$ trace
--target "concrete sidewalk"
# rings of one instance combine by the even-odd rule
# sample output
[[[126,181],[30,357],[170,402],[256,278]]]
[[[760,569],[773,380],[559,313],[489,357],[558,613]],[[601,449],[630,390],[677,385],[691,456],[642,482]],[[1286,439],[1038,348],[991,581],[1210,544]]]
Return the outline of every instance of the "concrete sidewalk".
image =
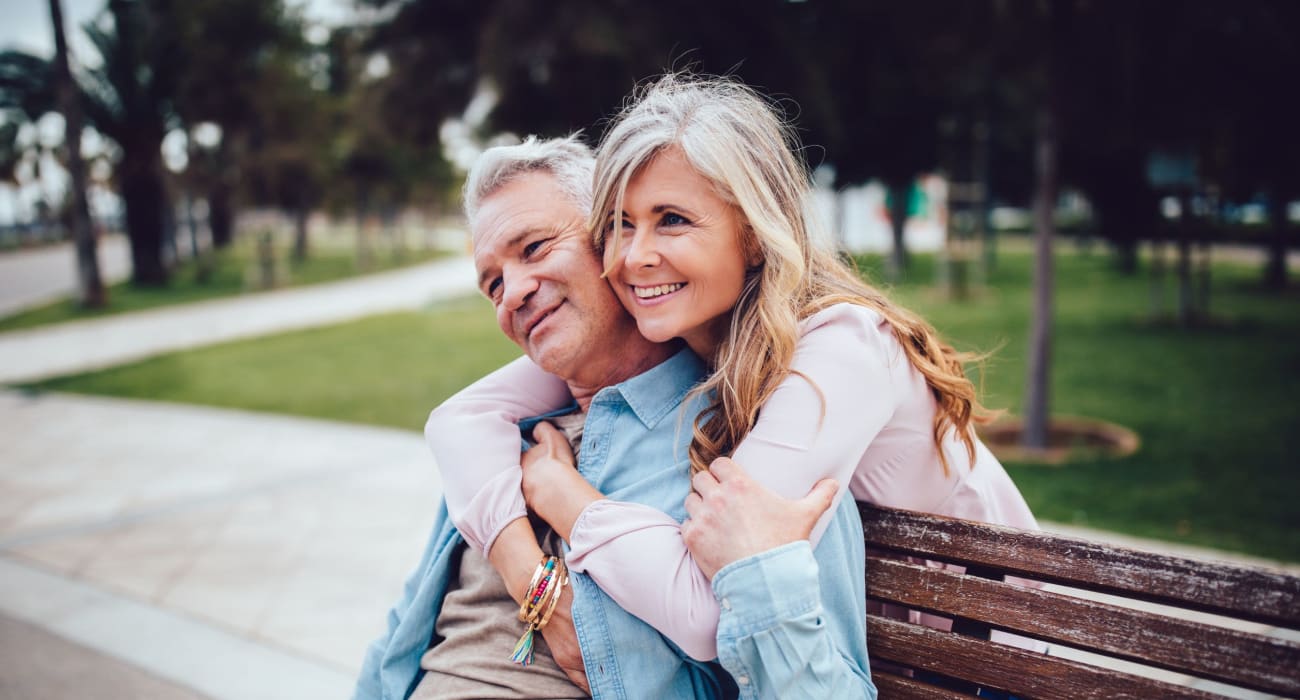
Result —
[[[86,397],[0,393],[0,579],[0,616],[22,624],[0,625],[0,650],[14,645],[76,643],[90,670],[125,666],[212,698],[344,698],[350,691],[367,643],[381,632],[386,610],[398,598],[403,580],[417,561],[441,495],[437,471],[419,434],[404,431],[170,404]],[[103,683],[140,681],[119,668],[94,686],[99,697],[134,697],[127,687],[104,687]],[[21,677],[21,656],[1,655],[0,678]],[[31,625],[56,636],[12,639]]]
[[[0,384],[32,381],[134,361],[162,353],[262,335],[341,322],[381,313],[420,308],[438,300],[473,293],[475,284],[472,260],[464,255],[383,273],[331,283],[182,305],[0,334]]]

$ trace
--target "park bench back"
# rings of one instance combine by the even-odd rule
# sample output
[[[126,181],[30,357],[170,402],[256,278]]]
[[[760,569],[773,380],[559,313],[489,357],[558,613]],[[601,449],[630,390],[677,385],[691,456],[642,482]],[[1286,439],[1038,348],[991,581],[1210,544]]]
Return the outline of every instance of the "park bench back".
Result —
[[[875,615],[868,615],[868,645],[881,698],[967,698],[979,688],[997,689],[1022,698],[1110,698],[1221,697],[1220,692],[1240,695],[1240,689],[1300,699],[1300,577],[1256,568],[1198,561],[1105,545],[1094,541],[859,504],[868,552],[866,579],[868,600],[892,603],[954,619],[953,633]],[[1047,642],[1052,650],[1046,655],[988,640],[992,628]],[[965,566],[965,573],[911,563],[898,555]],[[1007,575],[1053,584],[1039,589],[1002,582]],[[1234,686],[1238,691],[1201,682],[1188,686],[1186,676]],[[1096,654],[1123,661],[1098,666]],[[1136,601],[1159,604],[1138,609],[1124,607]],[[915,669],[915,673],[900,672],[898,666]]]

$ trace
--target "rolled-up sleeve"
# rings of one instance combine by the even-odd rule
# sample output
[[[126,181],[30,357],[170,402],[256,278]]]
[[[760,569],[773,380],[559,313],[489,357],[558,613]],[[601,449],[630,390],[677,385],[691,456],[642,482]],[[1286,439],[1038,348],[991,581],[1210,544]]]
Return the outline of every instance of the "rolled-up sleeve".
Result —
[[[734,676],[743,698],[875,698],[875,689],[868,672],[839,651],[821,603],[818,565],[807,540],[788,544],[733,563],[721,569],[713,579],[713,589],[721,609],[717,638],[720,664]]]

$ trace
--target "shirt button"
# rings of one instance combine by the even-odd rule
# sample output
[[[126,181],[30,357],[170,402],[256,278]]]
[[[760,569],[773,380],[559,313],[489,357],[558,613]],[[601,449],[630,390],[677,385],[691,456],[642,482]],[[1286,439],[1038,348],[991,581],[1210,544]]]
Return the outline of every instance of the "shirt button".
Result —
[[[744,686],[749,684],[749,678],[743,675],[736,678],[738,684]]]
[[[721,602],[723,608],[730,611],[732,607],[730,603],[729,598],[724,597]]]

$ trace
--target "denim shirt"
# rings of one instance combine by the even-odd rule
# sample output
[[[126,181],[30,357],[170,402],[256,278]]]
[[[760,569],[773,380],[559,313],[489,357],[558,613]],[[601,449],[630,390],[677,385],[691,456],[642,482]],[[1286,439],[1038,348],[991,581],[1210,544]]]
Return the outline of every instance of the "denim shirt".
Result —
[[[639,376],[597,393],[589,406],[578,464],[579,473],[609,498],[649,505],[680,521],[685,519],[684,501],[691,487],[687,453],[693,417],[703,408],[702,396],[686,402],[687,394],[705,374],[705,367],[692,352],[685,350]],[[593,698],[725,698],[738,696],[737,683],[716,663],[702,663],[691,659],[650,626],[621,608],[584,574],[571,574],[574,624]],[[354,698],[397,699],[407,698],[422,677],[419,659],[428,646],[450,579],[455,553],[463,540],[451,523],[443,502],[427,547],[398,604],[389,612],[386,632],[368,648]],[[826,611],[816,621],[824,627],[812,652],[835,655],[826,661],[840,670],[850,666],[870,686],[866,655],[863,551],[860,521],[848,498],[817,548],[817,562],[834,576],[822,576],[821,602]],[[750,629],[764,635],[788,622],[784,618],[764,624],[748,624],[734,635],[719,660],[730,669],[764,667],[774,664],[771,645],[753,644]],[[743,590],[766,586],[762,580],[737,561],[732,579]],[[796,684],[815,680],[806,673],[794,670],[776,675]],[[771,615],[788,613],[793,607],[769,607]],[[767,677],[745,678],[750,690]],[[540,417],[520,424],[526,434]],[[790,593],[776,590],[769,595],[775,599]],[[794,658],[807,657],[802,648]]]

